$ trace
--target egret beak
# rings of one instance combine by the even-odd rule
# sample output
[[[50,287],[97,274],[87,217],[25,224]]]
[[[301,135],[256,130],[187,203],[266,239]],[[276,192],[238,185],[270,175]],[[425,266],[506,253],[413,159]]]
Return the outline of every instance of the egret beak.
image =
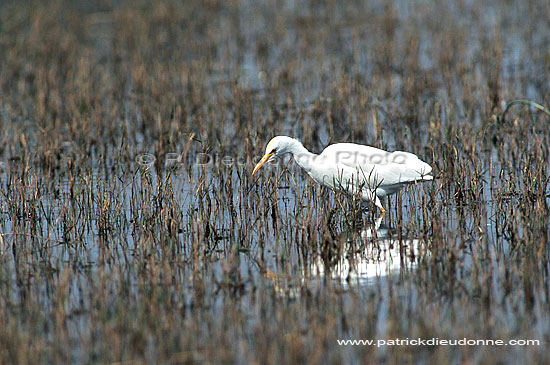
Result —
[[[261,160],[259,162],[255,167],[253,171],[252,176],[271,158],[274,154],[274,152],[270,152],[263,156]]]

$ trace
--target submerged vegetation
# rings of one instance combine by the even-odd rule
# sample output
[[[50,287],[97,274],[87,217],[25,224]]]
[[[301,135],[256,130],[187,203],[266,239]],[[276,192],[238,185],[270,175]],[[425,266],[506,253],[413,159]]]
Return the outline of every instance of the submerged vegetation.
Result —
[[[54,1],[7,2],[0,7],[0,363],[73,363],[222,361],[246,363],[313,362],[367,362],[542,363],[550,361],[547,345],[550,338],[549,222],[550,68],[550,6],[540,0],[494,4],[466,1],[318,1]],[[434,167],[434,181],[406,189],[390,199],[384,221],[374,221],[374,209],[364,210],[356,199],[321,188],[287,159],[250,177],[268,139],[281,134],[297,137],[315,153],[331,143],[347,141],[414,153]],[[339,346],[337,339],[538,339],[539,346]]]

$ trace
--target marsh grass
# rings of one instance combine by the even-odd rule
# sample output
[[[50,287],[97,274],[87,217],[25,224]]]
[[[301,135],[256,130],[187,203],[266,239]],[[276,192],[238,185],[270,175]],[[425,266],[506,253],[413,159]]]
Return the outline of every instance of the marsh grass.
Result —
[[[0,363],[218,362],[263,363],[297,362],[548,363],[546,347],[550,337],[549,234],[549,116],[536,110],[550,105],[548,36],[550,8],[541,1],[487,5],[462,1],[424,2],[326,2],[314,3],[226,1],[91,2],[59,0],[12,2],[0,6]],[[391,198],[382,229],[372,231],[375,213],[352,198],[319,187],[287,160],[252,177],[253,164],[270,138],[278,133],[295,136],[316,153],[329,143],[348,141],[415,153],[434,167],[436,179]],[[336,339],[418,338],[539,339],[541,346],[479,347],[338,347]],[[356,266],[365,260],[379,261],[387,244],[399,247],[401,270],[366,281],[333,277],[343,259]],[[241,158],[247,164],[197,163],[205,155]],[[530,107],[510,108],[524,99]]]

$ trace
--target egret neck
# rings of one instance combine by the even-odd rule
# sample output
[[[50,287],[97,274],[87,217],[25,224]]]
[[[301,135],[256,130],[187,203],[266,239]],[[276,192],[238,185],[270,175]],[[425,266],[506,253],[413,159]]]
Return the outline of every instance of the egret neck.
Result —
[[[319,155],[310,152],[304,147],[300,141],[293,139],[286,147],[287,152],[293,155],[293,157],[297,164],[309,174],[310,174],[315,165],[319,163]]]

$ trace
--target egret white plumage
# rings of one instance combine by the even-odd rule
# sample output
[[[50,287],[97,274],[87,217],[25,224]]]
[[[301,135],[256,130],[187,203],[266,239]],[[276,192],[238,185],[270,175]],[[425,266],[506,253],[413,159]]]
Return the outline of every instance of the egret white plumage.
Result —
[[[381,217],[386,213],[380,198],[393,194],[401,190],[405,185],[417,182],[433,180],[432,167],[412,153],[399,151],[389,152],[374,147],[349,143],[341,143],[330,145],[319,155],[310,152],[296,139],[286,136],[275,136],[267,145],[264,156],[255,167],[252,176],[268,161],[286,154],[291,154],[298,165],[308,173],[316,182],[333,190],[346,192],[350,194],[360,194],[362,199],[374,202],[381,211]]]

